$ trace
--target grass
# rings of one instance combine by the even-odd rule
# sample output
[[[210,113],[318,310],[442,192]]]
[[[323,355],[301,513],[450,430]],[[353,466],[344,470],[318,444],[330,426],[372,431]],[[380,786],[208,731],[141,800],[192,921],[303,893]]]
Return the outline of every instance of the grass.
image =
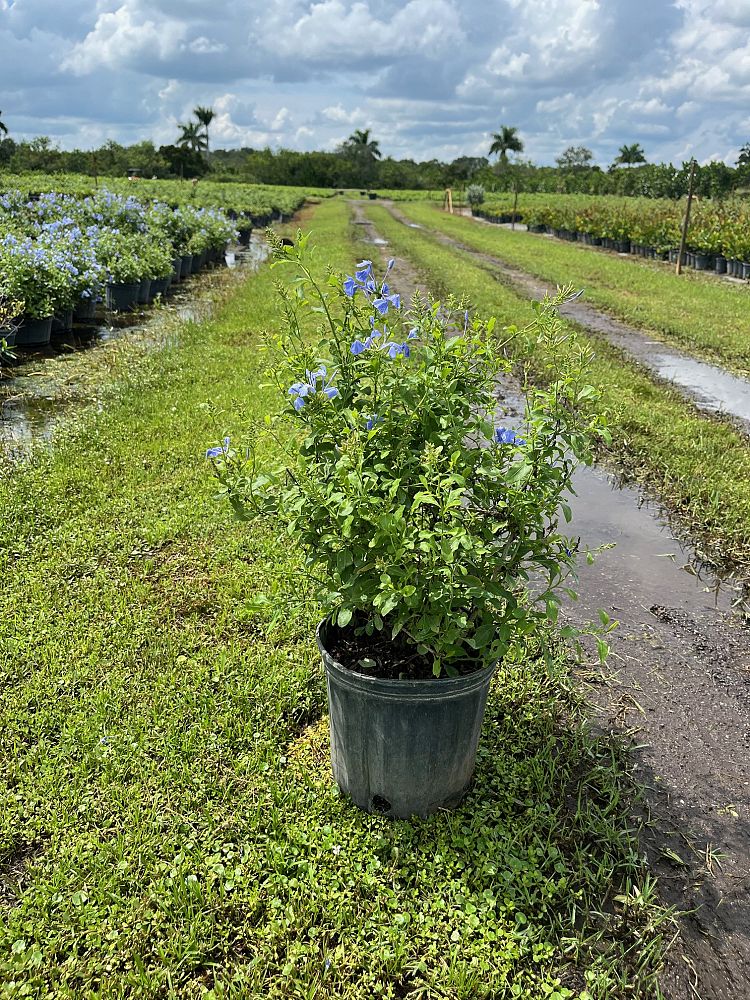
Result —
[[[611,453],[619,468],[635,479],[647,483],[676,516],[704,554],[722,566],[738,567],[740,575],[750,575],[750,495],[746,487],[750,477],[750,449],[745,438],[728,424],[705,417],[667,386],[656,383],[645,371],[602,340],[581,334],[596,349],[591,378],[603,393],[604,404],[610,412],[613,437]],[[499,280],[488,279],[488,272],[468,257],[439,244],[427,231],[412,229],[395,220],[385,208],[367,206],[367,214],[395,252],[405,255],[419,268],[429,286],[441,294],[462,290],[481,313],[496,315],[502,325],[520,325],[532,318],[531,304]]]
[[[268,268],[229,293],[213,320],[188,326],[164,349],[113,363],[113,383],[103,412],[92,411],[23,464],[2,467],[0,498],[5,515],[0,552],[0,771],[0,998],[357,998],[548,998],[651,996],[670,918],[656,905],[633,825],[634,795],[622,747],[592,735],[564,670],[546,673],[532,648],[525,663],[502,670],[492,692],[474,789],[459,810],[410,823],[360,813],[339,795],[329,775],[324,684],[312,636],[317,614],[300,590],[295,554],[287,539],[237,522],[217,503],[203,456],[206,446],[277,405],[262,383],[258,335],[283,319]],[[313,229],[327,259],[346,268],[363,253],[347,233],[345,205],[335,201],[317,209]],[[282,614],[270,621],[252,608],[257,591],[277,592]]]
[[[448,215],[434,205],[405,204],[400,207],[409,218],[431,229],[443,232],[477,250],[495,255],[535,276],[560,285],[572,283],[584,288],[587,301],[690,352],[720,363],[743,375],[750,375],[750,344],[747,333],[747,318],[750,307],[750,289],[687,269],[679,279],[675,276],[673,267],[636,258],[624,259],[607,252],[545,237],[474,222],[468,218]]]

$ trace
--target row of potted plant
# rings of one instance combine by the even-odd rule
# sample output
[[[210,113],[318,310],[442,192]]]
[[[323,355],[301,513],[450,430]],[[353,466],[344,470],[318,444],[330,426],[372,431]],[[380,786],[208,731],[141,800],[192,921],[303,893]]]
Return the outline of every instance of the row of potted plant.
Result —
[[[519,202],[519,214],[532,232],[546,232],[561,238],[658,259],[676,259],[686,203],[666,200],[580,196],[523,195]],[[723,202],[695,201],[692,210],[684,263],[700,270],[715,269],[719,274],[728,272],[740,277],[750,275],[750,268],[743,269],[743,264],[750,260],[750,208],[744,200],[735,198]],[[478,204],[472,206],[473,214],[489,221],[509,221],[510,197],[492,195],[480,208]]]
[[[188,206],[174,209],[161,203],[146,204],[137,199],[105,192],[84,199],[51,191],[35,199],[25,199],[18,191],[0,195],[0,300],[14,303],[17,312],[3,334],[7,342],[15,331],[15,346],[37,346],[48,343],[55,323],[66,330],[75,319],[92,319],[97,303],[104,301],[109,309],[125,310],[158,294],[165,294],[169,284],[224,253],[228,241],[239,236],[234,222],[221,210]]]
[[[266,225],[281,216],[290,217],[309,199],[330,197],[335,193],[332,189],[324,189],[271,185],[249,184],[238,182],[224,183],[203,179],[196,183],[176,180],[157,180],[141,178],[135,181],[126,178],[106,177],[106,190],[124,197],[135,195],[142,202],[159,201],[174,207],[219,208],[231,216],[252,218],[256,226]],[[96,195],[100,182],[95,177],[77,174],[43,174],[34,172],[25,174],[5,174],[3,181],[6,188],[20,191],[24,200],[50,192],[74,195],[79,198]]]

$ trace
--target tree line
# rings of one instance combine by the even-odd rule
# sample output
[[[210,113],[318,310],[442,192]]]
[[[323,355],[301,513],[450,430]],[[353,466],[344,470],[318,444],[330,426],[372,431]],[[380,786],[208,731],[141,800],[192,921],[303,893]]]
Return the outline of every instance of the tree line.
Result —
[[[516,127],[503,125],[492,136],[487,156],[462,156],[450,161],[385,158],[369,128],[356,131],[334,151],[299,151],[284,149],[210,149],[209,129],[215,115],[211,108],[199,106],[193,110],[194,119],[179,125],[175,143],[158,146],[148,140],[126,146],[110,140],[94,150],[58,150],[47,136],[16,143],[0,118],[0,169],[16,173],[32,171],[110,176],[135,175],[162,178],[192,178],[210,175],[212,180],[343,189],[403,189],[432,190],[477,184],[489,191],[521,190],[526,192],[613,194],[676,198],[686,194],[690,164],[649,164],[639,143],[624,145],[607,170],[593,164],[593,152],[583,146],[570,146],[560,154],[554,167],[537,165],[520,157],[525,147]],[[735,168],[718,161],[696,167],[696,193],[705,197],[721,197],[735,190],[750,188],[750,145],[744,147]]]

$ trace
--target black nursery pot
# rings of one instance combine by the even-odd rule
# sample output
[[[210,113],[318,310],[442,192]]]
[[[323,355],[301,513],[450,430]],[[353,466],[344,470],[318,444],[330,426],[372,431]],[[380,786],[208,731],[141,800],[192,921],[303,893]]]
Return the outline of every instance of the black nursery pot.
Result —
[[[397,818],[427,815],[458,804],[471,783],[490,683],[496,668],[492,666],[461,677],[420,680],[386,680],[351,671],[332,658],[327,648],[331,626],[326,620],[317,629],[317,640],[326,673],[330,719],[332,769],[337,784],[361,809]]]

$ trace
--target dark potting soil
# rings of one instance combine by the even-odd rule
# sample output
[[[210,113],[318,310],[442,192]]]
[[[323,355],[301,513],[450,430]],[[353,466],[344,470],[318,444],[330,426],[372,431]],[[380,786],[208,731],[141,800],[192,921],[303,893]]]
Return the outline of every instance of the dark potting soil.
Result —
[[[355,620],[348,627],[329,626],[326,636],[326,647],[331,657],[345,668],[369,676],[382,679],[423,681],[436,679],[433,670],[434,657],[419,652],[416,646],[400,633],[395,639],[391,639],[389,631],[374,631],[372,635],[367,635],[364,630],[364,622]],[[468,658],[452,665],[458,675],[466,675],[481,669],[482,663]]]

